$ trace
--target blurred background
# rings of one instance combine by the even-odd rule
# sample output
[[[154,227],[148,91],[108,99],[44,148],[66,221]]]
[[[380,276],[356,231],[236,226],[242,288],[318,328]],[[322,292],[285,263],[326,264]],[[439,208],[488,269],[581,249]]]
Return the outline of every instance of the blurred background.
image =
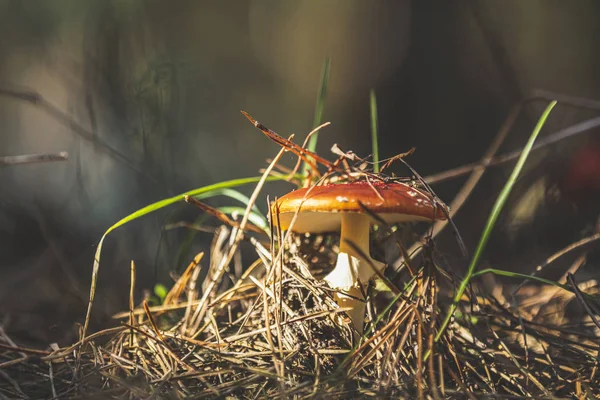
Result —
[[[461,2],[332,0],[283,2],[274,0],[223,1],[57,0],[43,2],[0,0],[0,156],[68,151],[69,161],[16,166],[0,166],[0,326],[23,342],[68,344],[77,337],[75,323],[84,321],[94,251],[104,231],[119,219],[154,201],[222,180],[256,175],[279,150],[238,112],[242,109],[284,137],[293,132],[300,143],[311,127],[324,58],[331,56],[331,77],[323,119],[332,123],[320,133],[318,151],[328,158],[333,143],[366,157],[370,152],[369,90],[375,89],[379,109],[380,155],[382,159],[417,147],[407,161],[424,176],[480,160],[514,106],[537,89],[588,100],[579,108],[561,102],[554,111],[540,138],[598,116],[600,97],[600,4],[596,1],[465,1]],[[486,251],[486,265],[527,272],[562,247],[593,232],[600,208],[600,147],[597,128],[534,152]],[[165,223],[194,220],[200,211],[182,203],[116,230],[105,241],[92,329],[109,324],[111,314],[127,307],[130,259],[137,261],[139,291],[158,283],[171,284],[170,272],[183,269],[175,260],[185,229],[164,231]],[[514,164],[489,168],[455,221],[471,253],[493,203]],[[499,152],[522,148],[546,103],[536,102],[524,106]],[[450,230],[439,237],[438,249],[458,273],[466,267]],[[440,197],[449,203],[466,179],[459,177],[433,186]],[[266,193],[273,197],[293,188],[287,183],[270,184],[257,205],[266,211]],[[211,234],[197,235],[191,253],[210,247]],[[232,202],[217,198],[208,203],[222,206]],[[284,162],[292,166],[296,159],[286,154]],[[563,273],[560,269],[545,276],[553,279]],[[397,165],[393,173],[407,173]]]

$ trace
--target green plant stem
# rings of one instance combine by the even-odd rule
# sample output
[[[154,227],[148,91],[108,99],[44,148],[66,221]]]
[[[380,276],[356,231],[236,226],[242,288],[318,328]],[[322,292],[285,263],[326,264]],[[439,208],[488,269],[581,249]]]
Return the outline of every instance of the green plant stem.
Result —
[[[323,116],[325,103],[329,81],[330,71],[330,57],[326,55],[323,65],[320,86],[317,98],[313,124],[313,129],[321,125]],[[307,148],[310,152],[315,152],[318,140],[318,133],[315,133],[310,139]],[[302,175],[306,177],[310,168],[308,164],[304,163],[302,169]]]
[[[92,281],[90,287],[89,301],[84,324],[80,340],[83,341],[87,332],[91,315],[91,311],[96,289],[96,285],[99,269],[101,253],[106,236],[114,230],[127,223],[177,202],[183,201],[186,196],[194,197],[202,195],[209,196],[212,194],[222,193],[223,189],[236,187],[252,183],[256,183],[262,180],[262,176],[236,179],[221,182],[196,189],[153,203],[134,212],[125,217],[107,229],[101,238],[96,249],[92,271]],[[268,176],[265,181],[274,181],[283,180],[286,178],[273,176]]]
[[[370,105],[371,127],[372,146],[373,164],[373,170],[375,173],[379,173],[379,162],[378,139],[378,118],[376,96],[375,91],[371,88],[370,95]]]
[[[467,273],[461,283],[448,312],[435,338],[436,343],[440,340],[457,308],[458,304],[475,273],[476,267],[482,255],[494,226],[509,196],[538,135],[545,123],[551,111],[558,102],[552,101],[546,108],[535,127],[514,168],[502,191],[498,197],[490,214],[487,222],[478,244],[474,255],[468,268]]]
[[[520,278],[539,282],[543,284],[551,285],[568,291],[572,291],[567,285],[561,284],[557,282],[543,278],[535,276],[508,271],[490,268],[475,272],[472,276],[472,278],[484,275],[490,273],[496,275],[509,277],[516,278]]]

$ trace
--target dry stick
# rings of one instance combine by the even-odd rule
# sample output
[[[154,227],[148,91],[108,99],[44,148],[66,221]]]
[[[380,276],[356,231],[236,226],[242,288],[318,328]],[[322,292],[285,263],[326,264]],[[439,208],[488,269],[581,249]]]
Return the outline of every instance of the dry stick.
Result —
[[[411,309],[409,308],[403,308],[407,301],[403,299],[398,308],[396,314],[392,317],[390,322],[389,322],[370,338],[367,340],[342,362],[341,367],[350,361],[356,356],[361,354],[367,346],[372,346],[372,348],[368,354],[364,355],[362,359],[357,359],[355,364],[351,370],[357,372],[368,362],[374,351],[378,349],[386,340],[394,334],[396,328],[401,325],[408,316]],[[373,345],[373,342],[377,339],[378,335],[382,335],[387,330],[391,331],[378,343]],[[410,321],[406,326],[411,326],[414,317],[414,313]],[[412,285],[411,292],[407,295],[410,297],[416,285]],[[407,329],[407,334],[411,329]],[[403,346],[399,346],[400,350]]]
[[[600,314],[597,310],[592,310],[591,307],[585,299],[577,285],[573,274],[569,273],[567,277],[570,284],[578,300],[582,304],[588,315],[597,327],[600,329],[600,321],[596,318],[595,314]]]
[[[407,328],[404,332],[397,347],[397,351],[395,353],[396,356],[393,364],[392,367],[395,367],[397,363],[398,364],[401,355],[404,355],[404,346],[411,332],[411,328],[413,324],[416,317],[415,313],[410,313],[411,317],[407,324]]]
[[[538,316],[544,305],[550,303],[563,289],[559,287],[553,286],[549,288],[549,293],[544,293],[541,298],[546,300],[541,304],[536,307],[534,307],[529,318],[534,319]],[[578,257],[571,265],[567,271],[556,282],[562,285],[566,285],[569,274],[574,274],[578,271],[581,266],[585,264],[587,260],[588,253],[585,252]],[[526,344],[526,337],[523,326],[523,337]],[[518,304],[516,300],[514,304]],[[519,317],[520,319],[520,312]]]
[[[250,319],[254,310],[258,305],[260,300],[257,294],[255,299],[248,308],[246,312],[242,318],[241,317],[242,320],[236,334],[240,334]]]
[[[462,369],[455,352],[453,348],[450,347],[450,343],[448,343],[448,348],[453,358],[453,360],[458,370],[459,376],[454,373],[451,368],[448,368],[447,371],[461,389],[463,393],[465,393],[471,400],[475,400],[475,396],[468,389],[465,385],[465,379],[463,375]]]
[[[322,318],[326,316],[334,316],[339,313],[347,311],[347,308],[339,308],[339,309],[328,311],[322,311],[316,312],[307,316],[301,316],[282,322],[282,326],[289,325],[299,322],[308,321]],[[223,338],[223,342],[228,344],[243,339],[254,336],[258,334],[266,332],[266,328],[259,328],[252,331],[233,335],[225,338]],[[185,340],[191,341],[193,343],[195,342],[191,339],[186,338]],[[275,329],[272,326],[271,329]]]
[[[52,362],[48,362],[49,372],[49,377],[53,398],[58,398],[54,382],[54,375],[53,371]]]
[[[276,351],[273,340],[272,336],[270,320],[269,304],[268,301],[266,287],[264,286],[260,289],[262,289],[263,304],[263,308],[265,319],[265,330],[267,341],[270,347],[272,355],[273,364],[278,376],[282,376],[282,372],[280,369],[280,365],[277,359],[276,355]],[[279,381],[280,385],[280,391],[283,392],[282,381]],[[280,342],[282,338],[279,336],[278,341]],[[280,357],[283,361],[283,352]],[[253,279],[252,275],[250,278]],[[265,284],[266,286],[266,279]],[[259,285],[256,286],[260,287]]]
[[[413,305],[413,311],[416,316],[417,334],[417,370],[415,378],[417,385],[417,396],[419,400],[424,400],[423,380],[422,376],[423,372],[423,339],[422,341],[423,322],[419,314],[419,311],[416,306]]]
[[[162,338],[157,338],[145,332],[137,327],[131,327],[148,339],[147,344],[153,348],[159,362],[163,359],[166,363],[167,359],[163,351],[163,350],[177,363],[188,371],[199,372],[196,368],[182,360],[170,347]],[[163,379],[168,380],[172,373],[173,368],[172,366],[167,370],[165,363],[161,363],[161,368],[163,368],[164,374]],[[220,395],[215,388],[200,375],[199,378],[203,384],[207,386],[210,391],[216,395]],[[151,345],[153,343],[157,344],[158,346]]]
[[[195,256],[181,276],[177,280],[173,286],[166,295],[162,305],[168,305],[179,299],[179,298],[186,288],[190,279],[192,276],[195,269],[200,263],[204,255],[204,252],[200,252]]]
[[[594,382],[596,374],[600,365],[600,347],[597,352],[596,362],[594,366],[590,375],[589,381],[592,382]]]
[[[158,328],[150,311],[148,307],[147,302],[148,301],[144,300],[143,305],[146,315],[151,326],[153,330],[157,336],[159,340],[163,342],[165,341],[164,337]]]
[[[216,218],[223,223],[228,225],[232,227],[239,228],[239,223],[229,218],[226,213],[223,212],[200,201],[193,197],[187,195],[183,198],[185,202],[192,204],[199,208],[204,212]],[[248,222],[246,228],[256,233],[263,234],[264,230],[256,226],[250,222]]]
[[[85,337],[83,340],[76,343],[66,348],[62,348],[58,350],[43,357],[42,358],[43,361],[47,361],[64,358],[72,353],[76,349],[84,344],[91,342],[95,339],[102,336],[107,335],[112,335],[123,331],[128,328],[122,327],[114,327],[97,332]]]
[[[255,285],[268,295],[268,298],[272,298],[275,302],[277,301],[274,292],[267,287],[266,283],[264,284],[259,281],[253,276],[249,276],[249,277]],[[287,304],[282,302],[281,305],[283,311],[293,319],[297,319],[297,318],[294,312]],[[303,325],[300,325],[299,327],[305,338],[309,341],[309,337],[308,333]],[[281,342],[282,335],[280,331],[280,327],[284,323],[277,323],[276,326],[279,337]],[[280,347],[280,351],[283,359],[283,351]]]
[[[135,286],[136,270],[134,261],[132,259],[130,269],[130,282],[129,305],[129,324],[133,327],[135,323],[134,318],[134,307],[135,309],[134,300],[134,294]],[[134,346],[134,332],[132,328],[130,331],[130,346]]]
[[[491,331],[499,345],[499,347],[504,351],[504,355],[508,357],[512,361],[516,368],[532,382],[537,388],[543,392],[545,396],[550,397],[551,395],[545,387],[527,370],[521,366],[517,359],[502,339],[498,335],[495,331]]]
[[[433,278],[431,286],[431,305],[432,309],[430,317],[430,322],[428,336],[428,347],[429,351],[432,355],[428,360],[428,364],[429,378],[431,390],[434,400],[441,400],[440,394],[439,394],[435,377],[434,362],[434,358],[433,356],[435,354],[434,347],[434,332],[437,316],[437,298],[438,290],[436,284],[438,283]]]
[[[317,183],[312,186],[308,188],[299,206],[295,211],[285,235],[280,245],[277,256],[275,257],[272,256],[272,260],[283,260],[284,243],[288,241],[292,233],[292,230],[303,205],[306,200],[311,193],[313,188],[317,186],[326,179],[329,173],[329,171],[323,175]],[[268,272],[267,280],[270,280],[274,270],[272,267]],[[270,208],[270,214],[272,211]],[[277,214],[279,213],[277,209]]]
[[[173,304],[165,306],[164,305],[154,306],[149,307],[149,310],[153,313],[158,313],[168,311],[172,311],[186,308],[187,303],[180,303],[178,304]],[[129,311],[125,311],[114,314],[111,318],[114,319],[123,319],[129,317]],[[145,314],[144,308],[137,308],[133,310],[133,315],[137,316]],[[191,305],[196,305],[199,303],[199,299],[195,301],[192,301]]]
[[[218,275],[212,278],[203,295],[193,317],[194,324],[193,329],[196,330],[206,311],[208,303],[207,302],[208,297],[214,288],[217,282],[223,274],[227,266],[233,257],[244,234],[244,230],[248,221],[251,209],[254,205],[263,186],[269,174],[282,156],[285,153],[286,149],[282,148],[265,171],[256,186],[248,203],[242,220],[239,227],[234,243],[230,248],[227,255],[221,262],[217,271]],[[197,333],[192,335],[193,339]]]
[[[16,349],[18,347],[14,341],[7,335],[2,326],[0,326],[0,337],[2,337],[11,347]],[[24,351],[19,351],[19,352],[23,357],[27,357],[27,356]],[[1,346],[1,342],[0,344]]]
[[[523,107],[524,103],[522,101],[512,108],[509,114],[481,161],[484,165],[490,161],[506,138]],[[461,188],[450,205],[449,219],[455,216],[464,204],[483,175],[485,171],[485,167],[475,167],[471,173],[471,175]],[[429,237],[436,237],[447,225],[448,221],[438,221],[433,224],[432,230],[425,235],[408,250],[408,254],[410,254],[414,257],[419,254],[423,247],[421,243]]]
[[[24,362],[30,359],[30,358],[31,357],[26,355],[19,358],[0,363],[0,370],[4,369],[10,366],[16,365]]]
[[[6,156],[0,157],[0,165],[18,165],[49,162],[64,161],[68,160],[68,152],[59,152],[61,153],[39,154],[35,154],[12,156]]]
[[[353,365],[349,366],[347,376],[350,379],[360,372],[365,366],[372,359],[376,353],[395,333],[409,315],[412,317],[406,327],[411,327],[415,314],[408,312],[412,309],[407,308],[404,312],[396,317],[364,343],[361,347],[353,352],[348,359],[353,358]],[[367,346],[371,346],[371,349],[361,358],[357,358]],[[380,337],[381,337],[380,341],[376,343],[373,343]],[[410,332],[408,328],[405,332]]]
[[[106,153],[114,159],[124,164],[141,175],[152,181],[154,183],[158,185],[159,181],[142,168],[132,162],[123,154],[104,142],[91,132],[86,129],[73,118],[59,109],[54,105],[42,97],[39,93],[31,91],[23,91],[0,88],[0,96],[6,96],[30,103],[35,106],[40,108],[59,122],[73,131],[78,136]]]
[[[441,394],[442,396],[446,396],[445,389],[445,381],[443,363],[443,356],[440,352],[440,354],[438,354],[438,371],[440,378],[440,383],[441,387],[440,388]]]
[[[448,207],[442,202],[430,186],[406,161],[400,158],[400,162],[411,171],[412,175],[416,177],[430,195],[432,196],[434,205],[437,209],[438,205],[446,218],[446,222],[450,224],[464,259],[468,259],[468,252],[463,239],[454,223],[451,215],[450,215]],[[434,226],[432,224],[429,230],[431,231],[424,235],[422,241],[431,242],[433,237],[434,231],[433,233]]]
[[[281,289],[278,295],[276,290],[277,276],[273,281],[273,287],[272,291],[274,303],[276,309],[273,314],[275,318],[278,347],[280,353],[279,370],[279,375],[281,380],[280,387],[281,397],[285,399],[285,388],[283,383],[285,380],[285,359],[283,347],[284,336],[281,329],[281,325],[283,305],[285,305],[282,300],[283,274],[279,273],[279,288]],[[264,285],[265,283],[264,292],[267,293],[267,282],[265,278]],[[282,265],[282,261],[278,264]]]
[[[285,139],[256,120],[244,111],[240,111],[254,126],[260,130],[269,138],[287,150],[285,151],[291,151],[299,157],[309,165],[317,176],[320,176],[317,166],[318,163],[326,166],[329,168],[332,164],[327,160],[310,151],[305,149],[291,141],[291,138]],[[308,158],[312,156],[312,160]]]
[[[272,282],[271,295],[275,309],[273,313],[277,333],[278,343],[278,348],[281,360],[277,360],[275,348],[274,349],[270,327],[270,316],[269,303],[267,293],[268,278],[276,266],[271,262],[269,267],[265,266],[268,270],[265,276],[262,285],[257,279],[252,276],[249,277],[255,285],[262,290],[262,294],[265,317],[266,336],[273,352],[272,357],[275,369],[279,377],[280,395],[283,399],[285,391],[283,384],[285,377],[285,358],[282,345],[283,337],[281,330],[282,308],[282,303],[278,303],[278,298],[282,301],[282,292],[276,290],[276,285],[279,278],[280,283],[282,279],[282,274],[279,269]],[[274,246],[274,234],[276,234],[279,240],[280,235],[279,220],[278,220],[276,232],[273,232],[274,224],[271,207],[269,207],[269,214],[270,228],[272,233],[270,238],[271,252],[273,252]],[[274,254],[270,254],[271,260]],[[267,197],[267,202],[269,205],[269,200]],[[282,288],[281,283],[278,287]],[[280,216],[277,213],[277,218]]]
[[[12,351],[21,353],[25,357],[27,352],[28,353],[41,356],[47,356],[53,353],[47,351],[35,349],[26,348],[17,346],[12,344],[6,344],[0,343],[0,348]]]
[[[391,236],[396,235],[389,225],[382,217],[365,206],[362,202],[358,201],[358,203],[362,210],[366,212],[370,217],[374,219],[381,228],[385,228],[389,232]],[[408,255],[402,244],[399,240],[396,240],[396,244],[398,245],[400,252],[401,257],[409,270],[411,276],[414,276],[415,270],[412,266],[411,256]],[[387,280],[383,279],[385,283],[392,282],[386,278]],[[396,289],[395,296],[400,292]],[[361,250],[356,248],[355,250],[359,251]],[[373,270],[377,273],[376,269]],[[390,289],[394,290],[391,286]],[[372,268],[375,267],[371,265]],[[356,247],[355,245],[352,247]]]
[[[201,269],[199,265],[196,265],[193,270],[191,279],[189,283],[187,294],[187,301],[185,306],[185,310],[183,320],[180,330],[181,334],[184,335],[186,331],[187,327],[187,322],[190,316],[192,307],[194,303],[197,293],[196,288],[197,282]]]
[[[429,184],[435,184],[449,179],[453,179],[469,173],[478,168],[493,166],[517,159],[520,156],[522,149],[516,150],[493,157],[488,161],[481,161],[464,165],[432,175],[423,178]],[[600,117],[596,117],[581,122],[548,135],[540,140],[532,147],[532,151],[537,150],[588,131],[596,127],[600,126]]]
[[[246,288],[242,289],[243,283],[257,267],[261,265],[262,261],[258,259],[246,269],[244,273],[240,278],[234,285],[233,287],[227,290],[216,297],[209,305],[209,307],[217,306],[220,303],[226,303],[230,302],[236,292],[241,291],[246,291],[254,287],[254,285],[246,284]]]
[[[501,164],[516,159],[520,156],[522,149],[514,151],[495,157],[495,153],[509,131],[516,118],[525,104],[539,100],[544,99],[544,97],[530,97],[514,106],[494,141],[480,162],[469,164],[459,167],[437,174],[424,177],[425,182],[429,184],[433,184],[458,177],[470,173],[472,173],[452,202],[450,216],[454,216],[462,206],[485,171],[488,166]],[[536,150],[587,131],[600,125],[600,117],[596,117],[582,122],[561,130],[540,140],[532,147],[532,151]],[[439,221],[433,226],[432,237],[437,236],[447,225],[448,221]],[[414,255],[418,255],[422,248],[418,241],[410,248],[409,253],[415,252]],[[571,104],[577,107],[599,109],[598,107],[588,107],[584,106],[585,102],[580,104],[573,101]]]
[[[3,371],[0,370],[0,376],[4,378],[5,380],[11,384],[15,391],[19,393],[19,398],[22,398],[27,399],[28,397],[21,389],[17,382],[11,378],[8,374]]]
[[[395,371],[394,365],[397,363],[398,357],[394,351],[387,351],[383,361],[383,365],[387,365],[389,370]],[[384,386],[389,386],[389,382],[392,378],[389,374],[387,378],[384,382]],[[403,306],[402,305],[397,308],[397,312],[395,314],[391,319],[395,319],[398,314],[398,312],[402,310]],[[403,345],[398,345],[394,347],[402,352]],[[407,334],[411,329],[404,329],[404,332]],[[412,319],[411,322],[405,326],[410,327],[412,324]],[[398,378],[396,375],[395,379],[396,385],[398,382]],[[393,361],[390,365],[390,359],[393,359]],[[417,286],[413,284],[412,287],[414,288]],[[373,323],[371,330],[375,325]],[[406,289],[411,291],[414,289]],[[411,296],[407,296],[408,299]],[[403,343],[402,337],[401,342]]]
[[[324,127],[330,125],[330,122],[326,122],[313,129],[306,137],[301,147],[305,149],[311,137]],[[302,159],[299,157],[295,166],[289,173],[288,178],[288,180],[291,180],[296,174],[301,165]]]
[[[284,257],[282,252],[277,264],[279,268],[278,272],[279,288],[279,294],[278,292],[279,300],[279,310],[278,323],[283,317],[282,312],[283,300],[283,273]],[[279,211],[276,216],[278,229],[277,228],[278,240],[283,240],[281,229],[279,227],[281,226],[280,221]],[[275,292],[275,283],[277,280],[276,278],[273,282],[274,287],[273,288],[273,292]]]
[[[531,275],[533,276],[537,275],[535,274],[540,271],[552,263],[575,250],[583,246],[593,242],[600,239],[600,232],[594,234],[579,240],[567,246],[551,256],[547,259],[541,264],[536,267],[534,273]],[[513,296],[529,281],[525,279],[512,293]],[[566,282],[566,276],[563,276],[559,282],[561,284]]]

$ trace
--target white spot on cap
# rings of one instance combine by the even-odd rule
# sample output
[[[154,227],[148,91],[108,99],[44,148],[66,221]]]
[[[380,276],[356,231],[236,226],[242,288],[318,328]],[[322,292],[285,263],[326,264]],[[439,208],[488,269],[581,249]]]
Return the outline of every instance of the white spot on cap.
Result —
[[[349,202],[348,198],[343,196],[337,196],[336,199],[339,202],[345,203]]]
[[[406,192],[412,197],[414,197],[418,196],[418,193],[414,191],[410,191]]]

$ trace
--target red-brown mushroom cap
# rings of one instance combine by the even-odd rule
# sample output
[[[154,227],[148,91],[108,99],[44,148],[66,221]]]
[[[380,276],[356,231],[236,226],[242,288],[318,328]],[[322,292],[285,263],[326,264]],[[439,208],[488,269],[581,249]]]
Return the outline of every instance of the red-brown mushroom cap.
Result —
[[[278,224],[276,214],[279,210],[279,222],[282,229],[287,230],[295,213],[300,209],[292,230],[296,232],[310,232],[315,233],[340,230],[341,220],[340,213],[364,213],[359,202],[372,211],[376,213],[388,223],[411,221],[432,221],[446,218],[441,204],[435,203],[428,193],[403,183],[395,182],[391,183],[377,182],[368,183],[363,181],[349,183],[333,184],[295,190],[278,199],[273,206],[274,223]]]

